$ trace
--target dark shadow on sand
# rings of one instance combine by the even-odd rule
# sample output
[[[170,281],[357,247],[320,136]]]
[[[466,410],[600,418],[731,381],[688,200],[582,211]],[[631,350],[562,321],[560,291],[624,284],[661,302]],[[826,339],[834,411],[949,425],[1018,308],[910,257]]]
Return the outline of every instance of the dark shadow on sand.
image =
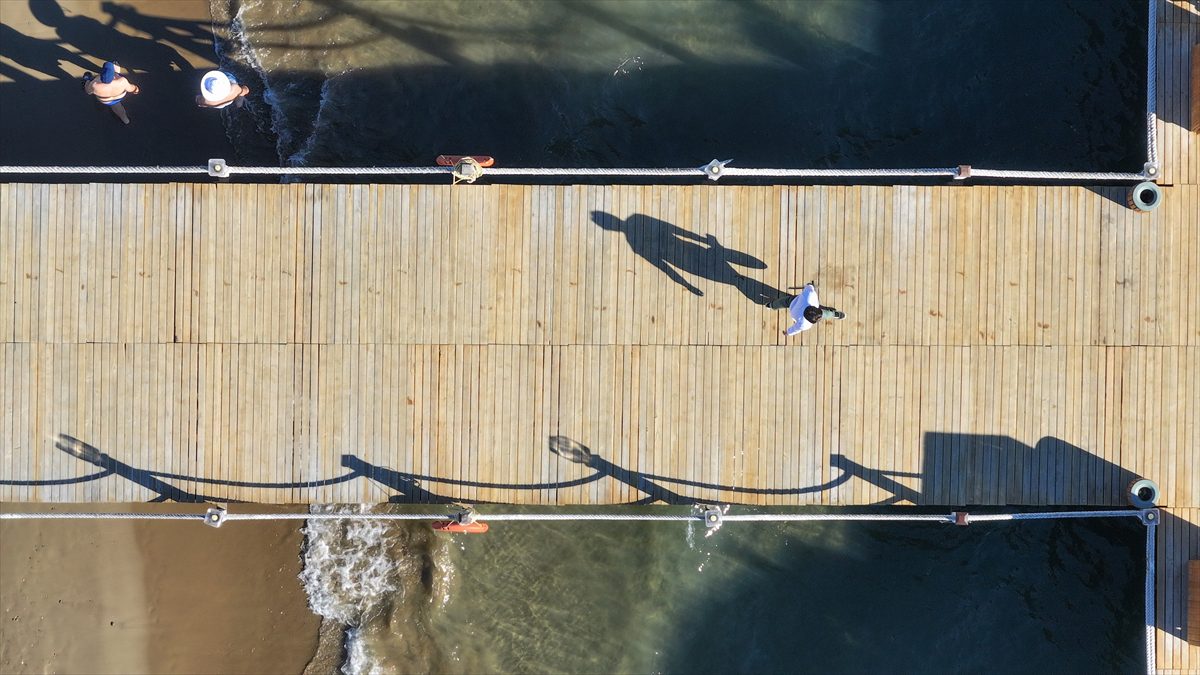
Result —
[[[0,165],[88,165],[111,166],[134,165],[204,165],[211,157],[235,157],[222,122],[222,112],[199,109],[194,102],[200,75],[176,49],[183,49],[203,55],[214,54],[212,28],[208,23],[150,16],[128,6],[110,2],[101,5],[110,18],[106,22],[84,15],[66,13],[56,0],[29,0],[29,11],[40,23],[56,31],[56,39],[32,39],[7,26],[0,27],[0,54],[50,80],[42,79],[0,65],[0,71],[16,81],[0,84],[0,106],[5,123],[0,125]],[[125,127],[109,110],[84,93],[78,75],[69,74],[59,63],[94,72],[107,60],[116,60],[143,92],[123,100],[132,123]],[[121,24],[150,34],[150,39],[127,35],[116,28]],[[95,175],[90,180],[104,180],[104,175]]]

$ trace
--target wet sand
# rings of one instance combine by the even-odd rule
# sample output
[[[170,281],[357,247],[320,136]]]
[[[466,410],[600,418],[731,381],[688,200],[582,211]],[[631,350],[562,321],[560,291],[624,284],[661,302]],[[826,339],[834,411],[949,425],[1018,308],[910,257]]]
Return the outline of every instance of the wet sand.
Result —
[[[0,673],[301,673],[316,653],[320,619],[308,609],[307,598],[299,580],[302,521],[272,522],[231,522],[217,530],[196,522],[128,521],[0,521]],[[199,505],[129,505],[88,505],[90,510],[201,512]],[[51,505],[19,505],[22,512],[36,508],[64,510]],[[4,504],[0,511],[15,511],[18,505]],[[329,672],[329,658],[317,672]]]
[[[215,64],[209,0],[126,0],[120,3],[98,0],[4,0],[0,2],[0,108],[4,118],[0,128],[0,164],[41,165],[156,165],[205,164],[209,158],[234,156],[218,111],[198,109],[193,103],[200,75]],[[126,97],[125,105],[132,122],[127,126],[81,91],[80,77],[86,72],[97,72],[104,60],[118,60],[144,92]]]

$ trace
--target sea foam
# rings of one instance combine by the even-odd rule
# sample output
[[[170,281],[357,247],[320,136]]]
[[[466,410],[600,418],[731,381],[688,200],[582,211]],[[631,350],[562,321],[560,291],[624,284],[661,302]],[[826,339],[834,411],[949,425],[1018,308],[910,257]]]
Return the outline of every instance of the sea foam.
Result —
[[[391,554],[394,537],[384,521],[358,519],[338,520],[308,520],[305,529],[304,568],[300,575],[313,611],[323,617],[351,626],[359,625],[393,595],[401,591],[403,563]],[[362,513],[367,509],[363,506],[312,506],[313,513]]]

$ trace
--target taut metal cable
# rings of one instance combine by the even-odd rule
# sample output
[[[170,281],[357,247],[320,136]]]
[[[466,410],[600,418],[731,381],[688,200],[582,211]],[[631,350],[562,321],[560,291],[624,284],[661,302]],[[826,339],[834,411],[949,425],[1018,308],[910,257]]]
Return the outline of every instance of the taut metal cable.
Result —
[[[725,176],[754,179],[850,179],[943,178],[952,179],[979,178],[1043,182],[1084,181],[1136,182],[1152,177],[1146,173],[1110,172],[994,170],[983,168],[841,169],[786,169],[723,167],[716,172],[702,167],[680,168],[555,168],[479,167],[480,177],[531,178],[543,177],[566,178],[610,177],[643,178],[705,178],[716,180]],[[173,175],[177,176],[206,175],[223,178],[237,175],[262,176],[452,176],[455,168],[438,166],[383,167],[286,167],[229,165],[220,160],[212,160],[220,169],[217,174],[205,166],[30,166],[0,165],[0,175],[89,175],[99,178],[115,175]]]
[[[211,509],[203,513],[67,512],[0,512],[0,520],[140,520],[207,521],[215,510],[221,512],[221,521],[348,520],[434,521],[454,519],[460,512],[440,513],[383,513],[361,512],[327,513],[245,513],[229,512],[222,509]],[[492,522],[574,522],[597,521],[642,522],[705,522],[704,511],[686,514],[596,513],[476,513],[477,520]],[[722,514],[721,520],[727,522],[813,522],[832,521],[927,522],[954,523],[962,513],[954,512],[947,514],[901,514],[776,513],[742,514]],[[1144,518],[1146,514],[1154,511],[1114,510],[979,514],[966,514],[968,523],[1061,519],[1128,517]]]

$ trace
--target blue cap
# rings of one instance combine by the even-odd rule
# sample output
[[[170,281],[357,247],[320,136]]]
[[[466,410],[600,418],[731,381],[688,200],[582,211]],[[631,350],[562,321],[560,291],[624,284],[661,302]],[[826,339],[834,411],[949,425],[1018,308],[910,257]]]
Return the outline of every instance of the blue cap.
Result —
[[[100,81],[103,83],[110,83],[116,78],[116,62],[110,61],[106,61],[103,67],[100,76]]]

